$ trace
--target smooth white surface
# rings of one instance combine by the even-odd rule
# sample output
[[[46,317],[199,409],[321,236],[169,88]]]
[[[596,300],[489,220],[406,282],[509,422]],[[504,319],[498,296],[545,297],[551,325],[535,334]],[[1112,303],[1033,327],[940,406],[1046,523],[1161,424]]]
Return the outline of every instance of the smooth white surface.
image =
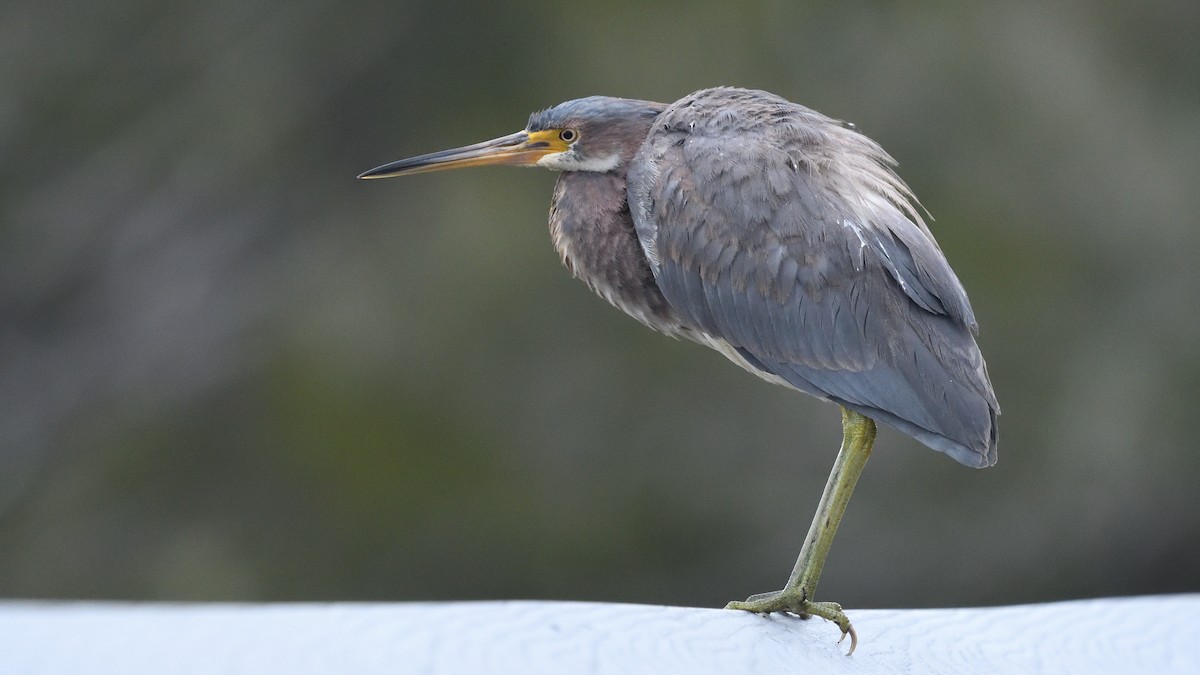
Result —
[[[157,604],[0,602],[0,674],[172,673],[598,673],[890,673],[1200,673],[1200,595],[1095,600],[983,609],[896,610],[848,610],[861,639],[857,651],[848,658],[834,626],[820,619],[768,618],[726,610],[593,603],[516,601],[412,604]]]

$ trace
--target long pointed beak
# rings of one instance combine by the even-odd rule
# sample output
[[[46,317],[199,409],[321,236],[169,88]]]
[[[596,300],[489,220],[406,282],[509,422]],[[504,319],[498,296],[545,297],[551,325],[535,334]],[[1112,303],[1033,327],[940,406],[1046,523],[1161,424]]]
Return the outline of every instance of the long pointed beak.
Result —
[[[543,156],[566,150],[566,144],[559,140],[556,134],[523,131],[480,143],[418,156],[389,163],[360,174],[358,179],[374,179],[478,166],[497,165],[534,166]]]

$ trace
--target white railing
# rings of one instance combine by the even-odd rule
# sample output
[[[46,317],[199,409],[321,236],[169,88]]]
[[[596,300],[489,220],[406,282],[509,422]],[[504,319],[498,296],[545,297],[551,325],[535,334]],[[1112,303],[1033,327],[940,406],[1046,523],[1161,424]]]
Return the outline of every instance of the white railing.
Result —
[[[1092,600],[979,609],[847,610],[860,636],[857,651],[847,658],[836,628],[828,622],[709,609],[574,602],[519,601],[442,603],[210,604],[0,602],[0,673],[7,675],[118,673],[123,675],[212,673],[481,674],[505,673],[602,674],[806,673],[1200,673],[1200,594]]]

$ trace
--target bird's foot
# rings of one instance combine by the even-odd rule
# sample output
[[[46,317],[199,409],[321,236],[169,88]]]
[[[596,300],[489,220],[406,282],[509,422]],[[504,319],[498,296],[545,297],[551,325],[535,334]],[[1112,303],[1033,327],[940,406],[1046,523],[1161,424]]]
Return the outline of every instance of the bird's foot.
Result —
[[[852,654],[857,646],[857,635],[850,621],[838,603],[830,602],[812,602],[806,599],[804,592],[799,589],[785,589],[785,590],[753,595],[745,601],[734,601],[727,604],[724,609],[742,610],[756,613],[764,616],[776,612],[792,613],[804,620],[816,615],[837,624],[842,633],[842,640],[849,634],[851,642],[847,655]]]

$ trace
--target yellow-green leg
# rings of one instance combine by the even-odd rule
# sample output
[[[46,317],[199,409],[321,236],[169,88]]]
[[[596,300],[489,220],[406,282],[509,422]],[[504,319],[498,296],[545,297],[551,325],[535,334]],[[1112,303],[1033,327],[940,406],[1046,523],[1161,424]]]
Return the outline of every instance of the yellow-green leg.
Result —
[[[743,602],[730,602],[725,608],[765,614],[773,612],[792,612],[804,618],[818,616],[836,623],[842,632],[842,636],[850,635],[851,643],[849,653],[853,653],[857,643],[857,636],[849,620],[838,603],[830,602],[813,602],[812,598],[832,542],[854,488],[870,455],[876,433],[874,420],[842,407],[843,442],[795,566],[784,589],[780,591],[754,595]]]

